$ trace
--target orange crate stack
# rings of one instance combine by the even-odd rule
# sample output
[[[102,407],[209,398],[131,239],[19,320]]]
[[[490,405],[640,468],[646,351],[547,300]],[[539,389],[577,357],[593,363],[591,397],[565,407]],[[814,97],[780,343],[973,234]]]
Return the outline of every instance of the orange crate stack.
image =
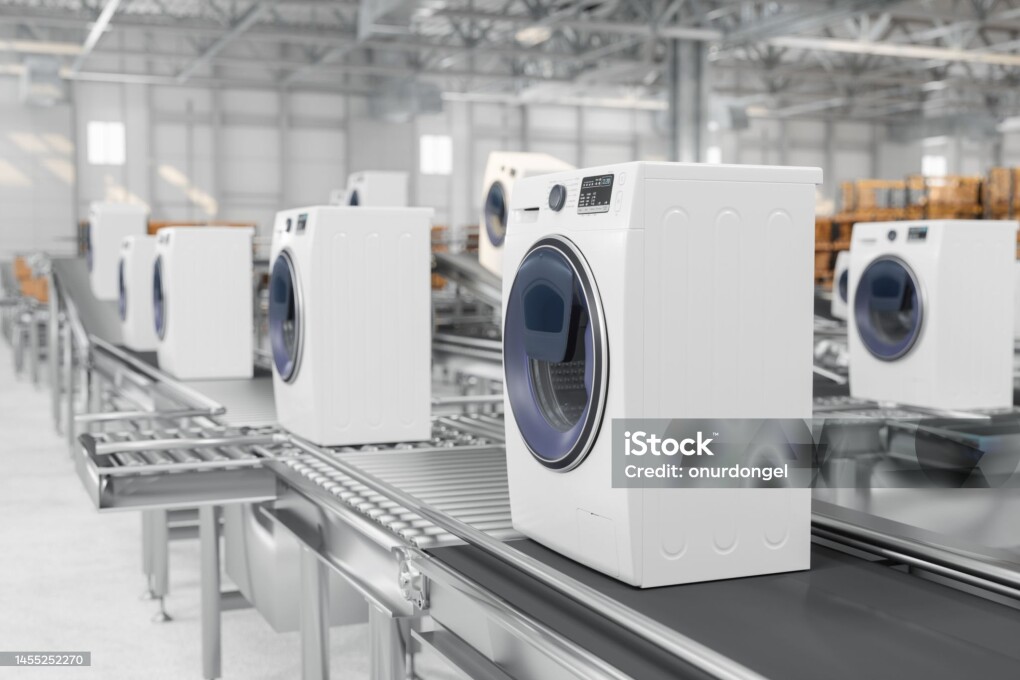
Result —
[[[446,235],[447,231],[447,227],[435,225],[431,229],[431,248],[432,252],[448,252],[449,248]],[[447,285],[447,279],[440,275],[433,273],[431,277],[432,290],[442,290]]]
[[[257,225],[253,222],[219,221],[197,221],[149,220],[147,230],[149,235],[155,235],[160,229],[168,227],[202,227],[206,226],[227,227],[242,227],[256,228]]]
[[[20,281],[20,288],[22,296],[33,298],[41,303],[47,303],[49,299],[48,288],[48,280],[44,277],[30,277]]]

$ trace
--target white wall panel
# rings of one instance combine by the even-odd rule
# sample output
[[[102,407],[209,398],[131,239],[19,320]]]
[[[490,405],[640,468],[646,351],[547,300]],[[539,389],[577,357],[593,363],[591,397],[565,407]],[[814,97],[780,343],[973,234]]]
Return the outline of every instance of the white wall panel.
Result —
[[[75,174],[71,111],[67,105],[49,108],[27,107],[18,102],[17,80],[3,78],[0,82],[0,166],[0,204],[3,216],[0,220],[0,259],[7,259],[20,252],[39,249],[67,254],[73,250],[74,224],[74,190]]]

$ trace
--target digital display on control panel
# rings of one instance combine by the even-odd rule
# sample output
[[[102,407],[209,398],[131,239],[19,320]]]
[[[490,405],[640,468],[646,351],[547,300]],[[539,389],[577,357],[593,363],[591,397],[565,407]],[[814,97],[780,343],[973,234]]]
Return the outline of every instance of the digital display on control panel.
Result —
[[[585,214],[609,212],[614,180],[614,174],[601,175],[583,178],[578,199],[578,214]]]
[[[927,227],[910,227],[908,230],[908,241],[921,241],[926,240],[927,234]]]

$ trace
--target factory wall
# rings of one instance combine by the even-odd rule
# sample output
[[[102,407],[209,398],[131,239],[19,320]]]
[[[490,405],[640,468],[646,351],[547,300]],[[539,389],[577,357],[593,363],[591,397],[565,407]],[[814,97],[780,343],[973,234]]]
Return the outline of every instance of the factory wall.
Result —
[[[44,109],[24,107],[18,100],[16,79],[0,79],[0,113],[28,136],[10,134],[0,140],[0,191],[9,219],[2,228],[4,248],[20,250],[70,243],[74,220],[85,216],[92,200],[138,201],[149,205],[155,219],[256,221],[266,235],[277,208],[326,202],[330,191],[343,186],[350,171],[365,169],[412,169],[410,195],[415,203],[435,208],[435,222],[459,228],[476,223],[486,157],[496,149],[545,151],[582,167],[631,160],[669,160],[670,150],[663,111],[448,101],[442,112],[393,123],[374,116],[363,98],[321,93],[83,82],[73,85],[71,104]],[[981,173],[996,163],[1020,165],[1020,131],[1006,133],[997,141],[950,137],[941,145],[931,140],[903,141],[878,124],[845,121],[752,119],[744,130],[711,127],[705,134],[705,159],[727,163],[815,165],[825,169],[826,182],[819,192],[819,209],[828,212],[838,199],[839,182],[860,177],[898,178],[919,171],[924,154],[945,154],[948,173]],[[125,125],[126,152],[123,165],[90,164],[85,143],[89,121],[121,122]],[[419,140],[422,135],[450,136],[454,156],[450,175],[420,173]],[[18,218],[42,225],[38,230],[18,232]]]
[[[51,107],[27,107],[19,101],[19,81],[12,79],[0,79],[0,118],[5,132],[0,136],[0,259],[6,259],[17,253],[37,249],[59,253],[72,251],[75,213],[74,138],[71,108],[67,105]]]

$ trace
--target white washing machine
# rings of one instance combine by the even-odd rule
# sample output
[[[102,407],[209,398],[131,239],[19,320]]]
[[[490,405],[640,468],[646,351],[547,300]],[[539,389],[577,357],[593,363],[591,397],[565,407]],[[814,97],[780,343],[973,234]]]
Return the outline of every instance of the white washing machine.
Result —
[[[319,206],[279,212],[276,218],[272,242],[269,315],[277,415],[281,426],[320,445],[360,444],[426,440],[431,438],[431,208],[360,208]]]
[[[853,232],[849,273],[851,305],[848,322],[851,395],[859,398],[939,409],[1011,408],[1013,401],[1013,348],[1016,221],[964,220],[856,224]]]
[[[501,276],[503,271],[503,250],[507,229],[511,192],[517,180],[537,175],[573,169],[572,165],[547,154],[541,153],[497,151],[489,154],[483,183],[482,212],[479,225],[479,263],[490,271]]]
[[[123,345],[136,351],[156,351],[158,343],[154,322],[153,289],[154,267],[156,256],[156,236],[128,236],[123,239],[118,270],[118,282],[119,292],[118,309],[121,322]]]
[[[88,223],[86,229],[86,260],[90,275],[90,283],[93,294],[98,300],[118,300],[118,273],[122,240],[127,236],[142,236],[148,233],[148,213],[146,208],[139,205],[95,202],[90,205]]]
[[[160,368],[181,380],[248,378],[253,377],[253,230],[249,228],[221,227],[169,227],[158,231],[153,278],[154,325],[159,339],[157,355]]]
[[[582,563],[635,586],[648,587],[807,569],[810,549],[810,489],[627,489],[611,487],[612,423],[617,418],[808,418],[812,417],[813,247],[815,188],[822,178],[820,169],[661,163],[627,163],[523,179],[513,189],[505,256],[508,275],[503,282],[507,456],[513,524],[522,533]]]
[[[408,207],[408,173],[395,171],[362,171],[353,173],[348,178],[345,205],[371,207]]]
[[[1014,290],[1015,300],[1014,325],[1014,339],[1020,341],[1020,260],[1017,260],[1015,267],[1015,286]]]
[[[831,317],[846,321],[847,317],[849,286],[849,251],[844,250],[837,253],[834,269],[831,304]]]

